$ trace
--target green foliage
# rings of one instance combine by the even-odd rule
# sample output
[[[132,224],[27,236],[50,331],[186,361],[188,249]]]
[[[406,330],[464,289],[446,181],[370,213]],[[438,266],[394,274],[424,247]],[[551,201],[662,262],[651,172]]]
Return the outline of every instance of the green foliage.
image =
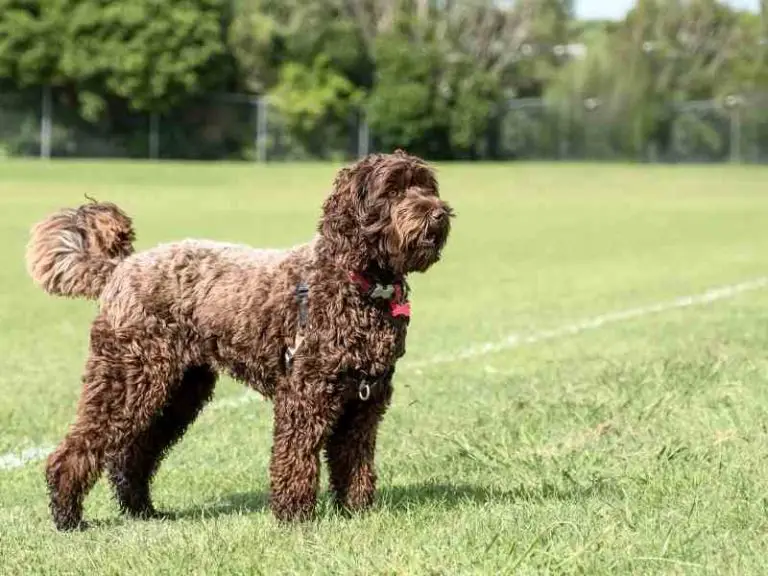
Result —
[[[348,79],[332,67],[329,58],[323,54],[319,54],[309,66],[296,62],[288,62],[281,68],[277,84],[272,91],[270,100],[281,114],[286,128],[290,136],[296,143],[305,148],[308,154],[317,157],[327,157],[327,153],[344,149],[344,126],[357,109],[362,97],[361,91]]]
[[[434,46],[424,45],[415,50],[406,34],[397,32],[381,37],[377,43],[376,52],[377,66],[375,84],[368,102],[368,120],[372,131],[385,149],[404,148],[414,153],[437,152],[443,151],[449,140],[450,111],[446,107],[445,97],[439,76],[443,56]]]
[[[124,100],[133,108],[143,110],[166,110],[210,89],[223,87],[229,82],[228,55],[224,39],[228,3],[223,0],[186,0],[171,3],[152,0],[0,0],[0,78],[11,79],[21,85],[57,85],[74,87],[85,118],[95,120],[103,114],[110,99]]]
[[[479,70],[473,70],[469,66],[458,69],[455,74],[454,97],[450,111],[450,129],[451,143],[455,150],[465,153],[474,154],[485,137],[495,117],[495,111],[500,99],[500,87],[497,78],[485,71]]]
[[[356,117],[370,80],[372,65],[367,57],[357,30],[352,20],[343,17],[340,1],[332,0],[242,0],[230,28],[229,44],[238,61],[241,77],[246,88],[268,96],[280,115],[279,124],[291,157],[315,156],[323,158],[348,154],[350,121]]]
[[[60,3],[68,14],[60,63],[61,74],[91,88],[94,94],[115,96],[127,100],[135,109],[166,110],[213,87],[218,87],[227,81],[226,54],[223,24],[226,6],[225,0],[185,0],[177,2],[158,2],[154,0],[64,0]]]
[[[728,129],[718,126],[727,120],[730,112],[724,109],[714,115],[685,109],[683,103],[701,100],[724,100],[729,94],[740,94],[746,97],[765,88],[767,79],[760,44],[760,27],[758,17],[741,15],[717,0],[640,0],[624,21],[614,26],[591,27],[583,33],[582,39],[587,45],[587,57],[573,61],[562,68],[548,88],[548,98],[562,114],[568,113],[568,121],[577,123],[576,131],[594,123],[595,112],[590,112],[581,104],[591,99],[599,106],[598,113],[609,128],[616,148],[631,157],[645,153],[648,146],[674,157],[673,146],[697,141],[707,157],[723,157]]]
[[[554,46],[568,44],[569,7],[571,3],[566,0],[536,0],[533,4],[529,25],[531,29],[526,41],[528,45],[534,47],[533,53],[510,66],[505,79],[505,88],[515,84],[514,95],[518,97],[540,97],[562,63],[562,58],[555,53]]]
[[[27,104],[40,100],[40,90],[26,89],[13,92],[4,91],[0,83],[0,158],[17,155],[35,155],[39,154],[40,118],[39,110]]]
[[[747,99],[767,89],[768,77],[760,17],[735,11],[719,0],[639,0],[623,22],[576,22],[570,0],[542,0],[449,2],[370,0],[49,0],[0,0],[0,82],[16,91],[55,86],[59,104],[75,111],[76,121],[132,130],[120,117],[135,111],[171,114],[174,119],[192,119],[177,131],[177,142],[242,123],[231,146],[248,156],[253,140],[253,119],[239,112],[230,118],[219,109],[203,113],[198,102],[214,93],[235,91],[266,96],[274,104],[269,126],[277,128],[287,157],[348,155],[356,122],[366,113],[377,149],[400,147],[434,158],[505,157],[532,145],[531,138],[540,132],[536,146],[553,150],[553,138],[588,148],[598,126],[605,132],[604,140],[627,156],[641,155],[648,142],[667,149],[680,130],[716,151],[723,148],[722,136],[697,138],[708,131],[691,125],[690,115],[678,121],[680,102],[712,99],[723,102],[733,93]],[[546,98],[548,119],[530,120],[519,106],[509,118],[507,99]],[[567,44],[586,44],[586,55],[574,57],[561,50]]]
[[[282,55],[280,34],[278,24],[274,18],[264,11],[259,0],[241,2],[228,31],[228,46],[238,65],[242,86],[248,90],[257,93],[263,92],[275,83],[277,75],[277,65]]]
[[[58,69],[58,62],[63,40],[63,15],[58,0],[0,0],[0,80],[12,80],[20,87],[46,84],[56,80]]]
[[[368,104],[368,121],[383,149],[402,147],[416,153],[438,158],[452,158],[473,157],[487,144],[488,132],[495,119],[495,113],[502,99],[502,89],[498,75],[491,65],[479,66],[476,60],[451,48],[452,39],[439,37],[432,25],[404,26],[379,38],[375,50],[376,79]]]

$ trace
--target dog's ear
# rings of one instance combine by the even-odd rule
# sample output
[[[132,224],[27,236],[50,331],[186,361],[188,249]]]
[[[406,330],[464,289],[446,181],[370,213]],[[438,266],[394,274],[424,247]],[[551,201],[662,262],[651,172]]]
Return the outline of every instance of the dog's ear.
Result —
[[[346,185],[350,178],[351,174],[351,167],[346,167],[339,170],[334,178],[333,187],[336,191],[337,190]]]
[[[359,201],[365,197],[367,190],[369,170],[365,170],[362,162],[349,167],[343,168],[339,170],[335,178],[333,186],[335,193],[346,191],[354,193]]]
[[[360,169],[360,163],[352,166],[340,169],[334,179],[332,191],[323,204],[323,218],[321,224],[321,231],[328,235],[340,235],[348,237],[356,232],[357,219],[362,209],[363,200],[366,194],[366,183],[364,177],[364,171]]]
[[[337,174],[334,184],[334,193],[338,193],[344,191],[351,196],[349,200],[352,205],[348,207],[357,212],[366,207],[367,202],[370,200],[369,189],[371,185],[372,165],[370,161],[371,156],[349,167],[341,169]]]
[[[359,170],[357,165],[347,168],[341,169],[337,174],[333,185],[333,189],[324,202],[322,212],[322,217],[318,227],[318,231],[332,249],[340,266],[351,270],[355,270],[363,267],[368,259],[365,243],[361,236],[361,226],[360,221],[362,210],[362,197],[365,193],[362,177],[365,171]]]

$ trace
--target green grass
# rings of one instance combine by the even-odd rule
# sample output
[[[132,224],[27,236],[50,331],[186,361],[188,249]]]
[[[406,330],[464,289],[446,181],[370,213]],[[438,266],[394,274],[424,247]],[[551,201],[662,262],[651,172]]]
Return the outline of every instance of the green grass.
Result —
[[[462,361],[424,366],[423,361],[513,334],[547,330],[607,312],[640,306],[766,275],[768,247],[768,171],[758,168],[713,167],[701,168],[542,165],[440,166],[441,190],[459,214],[443,261],[429,274],[413,279],[413,318],[406,357],[398,373],[394,403],[383,424],[378,448],[379,498],[372,512],[348,520],[332,509],[323,484],[317,520],[293,528],[277,524],[266,507],[271,420],[268,402],[231,403],[244,394],[238,385],[224,379],[213,403],[167,460],[154,484],[157,505],[178,515],[173,521],[137,522],[121,519],[103,480],[87,499],[86,514],[94,528],[78,534],[56,534],[49,519],[41,462],[0,472],[0,574],[342,574],[651,574],[765,574],[768,563],[768,291],[755,291],[706,305],[670,311]],[[0,454],[59,441],[73,415],[94,304],[50,298],[32,286],[24,271],[23,255],[29,226],[55,208],[80,203],[84,194],[120,203],[136,220],[139,247],[190,236],[283,247],[311,236],[320,204],[334,173],[334,166],[167,165],[27,162],[0,165]]]

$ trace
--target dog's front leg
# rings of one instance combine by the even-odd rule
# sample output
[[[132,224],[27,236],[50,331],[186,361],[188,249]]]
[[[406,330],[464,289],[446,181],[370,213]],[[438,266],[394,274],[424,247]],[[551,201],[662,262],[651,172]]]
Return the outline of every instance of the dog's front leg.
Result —
[[[314,511],[319,481],[319,454],[328,430],[338,414],[339,401],[327,393],[328,387],[318,382],[299,382],[295,380],[282,390],[278,389],[275,398],[274,423],[274,439],[270,469],[271,483],[271,493],[270,502],[273,513],[280,520],[307,520]]]
[[[366,508],[372,504],[376,485],[376,474],[374,466],[374,458],[378,426],[389,405],[392,393],[390,378],[377,383],[374,393],[367,400],[355,399],[346,405],[342,414],[334,426],[326,444],[326,455],[330,472],[330,483],[337,505],[352,511],[358,511]]]

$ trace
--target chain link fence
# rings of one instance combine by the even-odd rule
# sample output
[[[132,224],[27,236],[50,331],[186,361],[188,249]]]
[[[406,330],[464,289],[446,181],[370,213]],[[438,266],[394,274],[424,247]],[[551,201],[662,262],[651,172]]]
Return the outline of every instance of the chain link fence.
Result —
[[[166,114],[150,114],[133,111],[118,104],[103,104],[91,122],[71,93],[64,90],[43,88],[19,92],[0,92],[0,156],[205,160],[236,160],[258,162],[308,160],[349,160],[378,149],[377,138],[368,128],[363,110],[344,118],[326,118],[307,127],[298,122],[289,122],[267,98],[242,95],[223,95],[203,100]],[[477,159],[504,160],[628,161],[684,163],[768,163],[768,95],[746,99],[733,97],[725,100],[661,104],[650,119],[593,98],[572,98],[566,102],[552,103],[537,99],[510,100],[497,112],[488,132],[477,145]]]
[[[41,91],[30,90],[25,92],[4,93],[0,91],[0,158],[15,156],[41,156],[41,121],[43,117]]]

